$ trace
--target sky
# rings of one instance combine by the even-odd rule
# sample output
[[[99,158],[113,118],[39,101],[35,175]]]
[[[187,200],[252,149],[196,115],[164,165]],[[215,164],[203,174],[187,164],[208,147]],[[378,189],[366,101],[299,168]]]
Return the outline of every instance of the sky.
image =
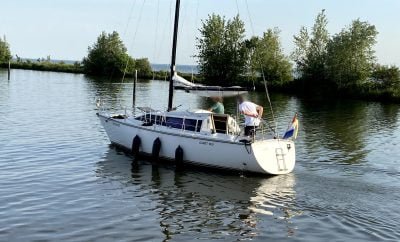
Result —
[[[176,0],[1,0],[0,9],[0,35],[5,35],[10,45],[12,53],[24,58],[43,58],[50,55],[52,59],[73,60],[80,60],[87,55],[88,46],[92,45],[102,31],[110,32],[116,30],[120,35],[128,49],[130,55],[136,58],[147,57],[153,63],[170,63],[173,17]],[[311,27],[317,14],[324,8],[329,21],[328,28],[331,35],[337,33],[357,18],[375,25],[379,33],[375,48],[378,61],[383,64],[390,64],[400,65],[400,0],[255,0],[181,0],[180,26],[177,59],[177,64],[196,64],[196,39],[201,22],[208,15],[214,13],[230,18],[239,13],[246,26],[246,36],[260,35],[269,28],[278,27],[281,31],[281,42],[285,53],[289,55],[294,48],[292,36],[298,33],[301,26]]]

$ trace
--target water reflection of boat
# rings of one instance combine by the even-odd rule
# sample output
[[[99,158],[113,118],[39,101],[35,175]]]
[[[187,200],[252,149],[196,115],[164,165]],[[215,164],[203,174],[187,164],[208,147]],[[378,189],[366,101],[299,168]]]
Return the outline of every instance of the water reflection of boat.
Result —
[[[97,175],[113,182],[118,182],[122,189],[137,190],[142,194],[146,194],[155,205],[153,211],[157,211],[160,226],[167,239],[195,233],[201,236],[217,238],[252,238],[257,236],[259,229],[258,224],[259,216],[271,216],[270,222],[275,224],[278,219],[286,224],[284,233],[291,235],[294,230],[290,222],[294,212],[291,211],[295,197],[294,187],[295,183],[295,175],[291,174],[267,178],[259,177],[240,178],[236,176],[194,171],[176,172],[172,167],[156,165],[143,161],[133,161],[118,149],[110,148],[102,161],[98,162]],[[131,200],[136,200],[134,195]]]

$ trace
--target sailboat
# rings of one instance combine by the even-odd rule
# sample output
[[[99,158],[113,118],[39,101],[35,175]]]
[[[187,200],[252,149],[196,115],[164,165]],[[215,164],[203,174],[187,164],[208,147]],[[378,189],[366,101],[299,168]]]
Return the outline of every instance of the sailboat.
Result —
[[[178,88],[177,82],[185,89],[191,92],[209,95],[217,95],[228,96],[245,92],[242,87],[233,87],[227,88],[203,86],[190,83],[177,75],[175,68],[179,18],[180,0],[176,0],[175,16],[169,87],[168,109],[166,111],[153,109],[149,107],[133,107],[136,111],[131,115],[111,113],[105,109],[101,110],[97,114],[112,144],[130,150],[135,156],[146,154],[157,160],[163,159],[174,161],[177,167],[182,167],[187,164],[226,170],[273,175],[287,174],[293,171],[295,164],[295,144],[290,135],[282,139],[273,134],[263,133],[254,137],[245,137],[241,128],[234,118],[229,115],[215,114],[205,110],[199,109],[180,111],[173,107],[173,100],[174,90]]]

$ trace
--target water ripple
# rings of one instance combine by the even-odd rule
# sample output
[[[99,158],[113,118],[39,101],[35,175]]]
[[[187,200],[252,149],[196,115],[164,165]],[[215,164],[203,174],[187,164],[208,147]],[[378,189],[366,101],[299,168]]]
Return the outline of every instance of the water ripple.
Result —
[[[376,241],[381,240],[398,241],[400,237],[400,218],[397,212],[400,202],[399,188],[400,176],[398,145],[400,141],[400,128],[399,107],[395,105],[347,101],[323,104],[280,95],[272,95],[279,124],[287,124],[294,112],[298,111],[301,125],[300,135],[296,145],[298,160],[294,173],[276,177],[244,177],[239,174],[224,174],[192,170],[177,172],[168,165],[155,165],[143,160],[132,162],[132,157],[109,145],[109,141],[96,116],[94,98],[100,95],[113,107],[130,106],[132,88],[129,83],[121,89],[109,80],[96,80],[81,75],[15,70],[9,83],[5,78],[6,72],[0,71],[0,241],[182,241],[205,240],[232,241],[245,240],[264,241],[268,240],[287,241]],[[138,82],[138,102],[162,108],[167,96],[166,82]],[[177,93],[175,100],[186,108],[210,105],[209,101],[186,93]],[[235,113],[235,101],[229,98],[225,100],[228,113]],[[251,99],[259,103],[266,103],[265,95],[251,94]]]

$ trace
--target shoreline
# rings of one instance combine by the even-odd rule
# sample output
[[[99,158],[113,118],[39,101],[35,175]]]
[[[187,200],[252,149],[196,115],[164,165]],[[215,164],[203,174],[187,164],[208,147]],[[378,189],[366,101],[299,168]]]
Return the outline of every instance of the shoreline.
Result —
[[[296,79],[282,86],[270,85],[267,87],[272,91],[307,98],[338,100],[344,98],[349,99],[369,101],[374,101],[390,103],[400,103],[400,91],[393,89],[382,89],[365,86],[358,86],[351,89],[335,90],[324,87],[312,86],[314,87],[304,86],[302,80]],[[65,73],[78,74],[82,74],[90,76],[98,76],[85,73],[83,67],[77,62],[73,64],[61,62],[51,62],[45,61],[39,62],[31,61],[15,62],[11,62],[11,69],[30,70]],[[138,79],[146,79],[163,80],[168,79],[169,72],[161,70],[157,71],[153,71],[151,75],[138,73]],[[256,80],[255,89],[256,92],[264,92],[265,88],[263,84],[260,80]],[[245,81],[241,83],[234,83],[231,85],[240,85],[249,88],[249,90],[253,88],[253,83],[249,81]],[[188,80],[192,80],[192,73],[179,72],[179,75]],[[195,82],[202,83],[202,77],[198,74],[193,74],[193,79]],[[8,69],[8,63],[1,63],[0,68]],[[134,78],[134,73],[127,73],[125,77]]]
[[[82,74],[90,76],[105,76],[103,75],[91,75],[86,73],[81,65],[77,62],[74,64],[65,63],[61,61],[59,62],[54,62],[42,61],[44,62],[30,61],[17,62],[13,61],[15,62],[11,62],[11,69],[30,70],[43,71],[54,72],[67,73],[78,74]],[[138,78],[143,79],[154,79],[163,80],[169,76],[167,71],[160,70],[158,71],[152,71],[152,75],[138,73]],[[189,80],[193,77],[191,73],[179,72],[179,75]],[[0,68],[8,69],[8,63],[1,63]],[[126,73],[125,76],[130,78],[134,77],[134,73]],[[193,74],[194,81],[199,80],[199,74]],[[120,76],[115,75],[116,78]]]

